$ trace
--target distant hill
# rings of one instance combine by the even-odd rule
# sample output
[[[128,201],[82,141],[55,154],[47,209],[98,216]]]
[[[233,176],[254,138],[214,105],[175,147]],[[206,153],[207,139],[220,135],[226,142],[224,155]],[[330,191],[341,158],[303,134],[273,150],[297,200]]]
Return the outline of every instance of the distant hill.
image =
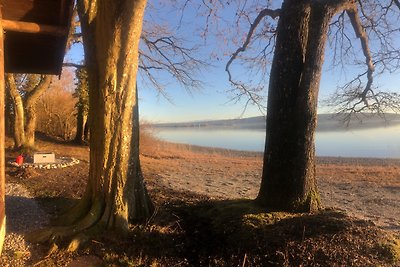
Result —
[[[398,114],[389,113],[381,115],[375,114],[360,113],[358,114],[352,114],[350,122],[346,119],[347,115],[345,114],[338,115],[336,114],[318,114],[318,126],[317,130],[320,131],[349,130],[364,129],[379,128],[393,126],[400,124],[400,115]]]
[[[264,116],[256,116],[258,117],[253,117],[238,119],[213,120],[195,121],[188,122],[172,123],[165,123],[153,124],[153,126],[158,127],[199,127],[222,128],[231,128],[254,129],[265,129],[266,122]]]
[[[318,131],[326,131],[360,129],[376,128],[381,127],[392,126],[400,124],[400,115],[389,113],[382,116],[375,114],[361,114],[352,115],[349,124],[345,119],[346,115],[328,114],[318,114]],[[172,123],[163,123],[153,124],[153,127],[157,127],[180,128],[185,127],[208,128],[220,128],[243,129],[265,129],[266,125],[266,121],[264,116],[259,116],[255,117],[251,117],[239,119],[209,120]]]

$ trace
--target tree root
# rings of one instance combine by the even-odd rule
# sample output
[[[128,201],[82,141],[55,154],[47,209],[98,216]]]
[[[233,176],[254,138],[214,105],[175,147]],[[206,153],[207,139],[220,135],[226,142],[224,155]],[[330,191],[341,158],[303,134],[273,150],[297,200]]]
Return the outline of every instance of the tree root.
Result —
[[[83,218],[88,213],[90,209],[92,204],[91,200],[87,197],[86,193],[83,198],[79,200],[70,208],[63,214],[62,214],[54,220],[54,224],[58,226],[74,225],[72,224],[74,224]]]
[[[62,244],[67,242],[66,250],[70,252],[75,251],[84,243],[88,241],[90,237],[100,232],[105,226],[100,221],[100,220],[104,214],[105,207],[104,206],[103,201],[93,201],[93,204],[87,214],[77,222],[71,225],[52,227],[38,230],[25,235],[26,240],[32,243],[43,243],[41,244],[49,243],[54,247],[55,244],[58,249]],[[74,217],[73,213],[70,218]],[[76,209],[72,209],[72,211],[76,211]]]

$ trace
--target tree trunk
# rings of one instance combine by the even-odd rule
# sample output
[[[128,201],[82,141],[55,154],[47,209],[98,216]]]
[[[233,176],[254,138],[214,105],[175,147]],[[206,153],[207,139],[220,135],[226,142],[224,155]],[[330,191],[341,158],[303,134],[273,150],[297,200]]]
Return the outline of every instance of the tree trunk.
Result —
[[[267,119],[267,129],[262,182],[257,200],[263,205],[273,210],[308,211],[319,209],[320,203],[316,183],[314,134],[317,121],[317,101],[324,51],[329,23],[332,17],[347,1],[308,1],[286,0],[283,4],[277,30],[277,38],[269,85]]]
[[[77,115],[76,134],[74,140],[75,143],[79,144],[83,144],[84,138],[84,131],[85,119],[83,107],[80,104],[78,107]]]
[[[26,123],[25,128],[26,136],[24,146],[29,148],[33,148],[35,144],[35,138],[36,122],[37,118],[36,113],[36,108],[33,106],[28,106],[30,107],[26,107]]]
[[[25,134],[24,123],[25,119],[24,112],[24,107],[22,98],[17,88],[13,74],[6,74],[6,78],[7,86],[9,90],[13,105],[14,109],[13,137],[14,141],[14,148],[18,148],[22,147],[25,143]]]
[[[144,184],[139,162],[138,105],[136,86],[136,76],[138,68],[138,49],[146,0],[122,0],[118,1],[102,0],[78,0],[78,12],[80,17],[89,82],[89,115],[90,139],[90,156],[89,177],[85,192],[81,200],[69,211],[58,218],[61,226],[37,232],[27,238],[32,241],[45,242],[74,237],[67,250],[76,250],[81,241],[86,240],[86,236],[96,234],[100,231],[111,230],[126,233],[130,222],[139,222],[149,218],[154,209]]]
[[[9,90],[6,90],[5,99],[5,132],[6,136],[10,136],[10,138],[13,134],[14,120],[13,108],[13,101],[10,94]]]
[[[88,143],[87,142],[89,141],[90,135],[89,127],[88,122],[88,117],[87,114],[84,118],[84,125],[83,130],[84,128],[83,134],[83,138],[84,142]]]
[[[26,114],[25,131],[25,141],[24,146],[29,148],[33,148],[35,144],[36,118],[37,120],[36,111],[36,103],[38,99],[43,93],[47,89],[49,88],[52,78],[53,77],[49,75],[44,75],[41,79],[38,85],[30,92],[28,92],[25,101],[25,110]]]
[[[81,23],[89,82],[89,117],[90,139],[90,158],[89,179],[85,194],[79,203],[68,213],[60,219],[66,224],[72,224],[75,231],[83,231],[98,226],[104,229],[112,229],[124,232],[128,229],[129,222],[143,221],[153,213],[153,207],[144,184],[139,161],[139,135],[137,90],[135,85],[138,66],[138,49],[146,0],[130,1],[98,1],[82,0],[77,2]]]

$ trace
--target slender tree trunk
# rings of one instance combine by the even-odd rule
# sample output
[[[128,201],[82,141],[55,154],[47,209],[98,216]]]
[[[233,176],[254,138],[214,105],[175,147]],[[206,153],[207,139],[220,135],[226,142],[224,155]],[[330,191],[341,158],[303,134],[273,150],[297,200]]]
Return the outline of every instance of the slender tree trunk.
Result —
[[[14,115],[13,112],[13,101],[10,94],[9,90],[6,90],[5,101],[5,132],[6,136],[12,136],[13,134]]]
[[[78,144],[82,144],[84,139],[84,128],[85,120],[84,111],[82,106],[78,106],[77,119],[76,129],[76,133],[75,137],[74,142]]]
[[[25,109],[26,113],[26,117],[25,132],[26,133],[24,146],[28,147],[33,148],[35,144],[35,134],[37,117],[36,114],[36,108],[33,106],[27,106]]]
[[[52,78],[53,77],[49,75],[44,75],[46,76],[42,77],[38,85],[30,92],[28,92],[25,101],[25,110],[26,114],[25,129],[25,141],[24,146],[29,148],[33,148],[35,144],[35,140],[36,122],[37,118],[36,109],[36,103],[39,98],[45,90],[49,88]]]
[[[18,148],[22,147],[25,143],[25,134],[24,123],[25,119],[24,112],[24,107],[22,98],[16,86],[14,76],[11,74],[6,74],[6,80],[7,86],[9,90],[13,105],[14,109],[13,127],[13,131],[14,147]]]
[[[317,191],[315,169],[315,153],[314,136],[317,120],[317,102],[320,78],[328,27],[332,17],[347,1],[310,1],[286,0],[283,4],[277,30],[277,38],[269,85],[267,119],[267,130],[262,181],[259,194],[257,199],[262,205],[275,210],[308,211],[319,209],[320,205],[319,196]]]
[[[83,139],[86,143],[88,142],[90,138],[90,134],[88,120],[88,116],[85,116],[84,119],[84,126]]]

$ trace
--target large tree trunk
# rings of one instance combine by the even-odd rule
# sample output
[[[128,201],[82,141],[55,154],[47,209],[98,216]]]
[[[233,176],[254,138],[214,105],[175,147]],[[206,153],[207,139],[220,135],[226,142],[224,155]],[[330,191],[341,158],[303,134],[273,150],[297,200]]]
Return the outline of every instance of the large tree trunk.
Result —
[[[25,143],[25,133],[24,124],[25,120],[24,111],[24,107],[22,98],[16,86],[14,76],[11,74],[6,74],[6,80],[7,86],[9,90],[13,105],[14,109],[13,137],[14,141],[14,148],[18,148],[22,147]]]
[[[60,226],[38,232],[27,238],[37,242],[43,242],[74,237],[68,249],[75,250],[85,236],[109,229],[126,234],[130,222],[140,222],[150,217],[154,209],[145,187],[139,161],[138,108],[137,93],[135,84],[138,65],[138,49],[146,0],[122,0],[118,1],[102,0],[78,0],[78,12],[80,17],[89,82],[90,161],[89,177],[85,193],[82,198],[70,211],[59,217]]]
[[[26,122],[25,123],[25,141],[24,146],[29,148],[33,148],[35,144],[35,140],[36,122],[37,118],[36,109],[36,103],[39,98],[45,90],[49,88],[52,78],[53,77],[49,75],[44,75],[46,76],[41,77],[40,81],[36,87],[30,92],[28,92],[25,101]]]
[[[263,173],[260,191],[257,199],[262,205],[275,210],[304,211],[311,211],[320,208],[320,203],[316,183],[314,134],[317,121],[317,101],[321,71],[329,21],[339,8],[343,8],[343,2],[349,1],[308,1],[286,0],[283,4],[278,24],[276,47],[271,72],[268,97],[267,124],[267,130]]]
[[[73,233],[95,229],[112,229],[124,232],[128,229],[129,222],[143,221],[153,213],[153,206],[148,195],[144,184],[139,161],[139,133],[137,89],[135,85],[138,66],[138,49],[146,0],[102,1],[81,0],[77,2],[82,28],[89,83],[90,163],[89,178],[85,194],[78,204],[69,212],[59,220],[65,224],[72,225]]]

